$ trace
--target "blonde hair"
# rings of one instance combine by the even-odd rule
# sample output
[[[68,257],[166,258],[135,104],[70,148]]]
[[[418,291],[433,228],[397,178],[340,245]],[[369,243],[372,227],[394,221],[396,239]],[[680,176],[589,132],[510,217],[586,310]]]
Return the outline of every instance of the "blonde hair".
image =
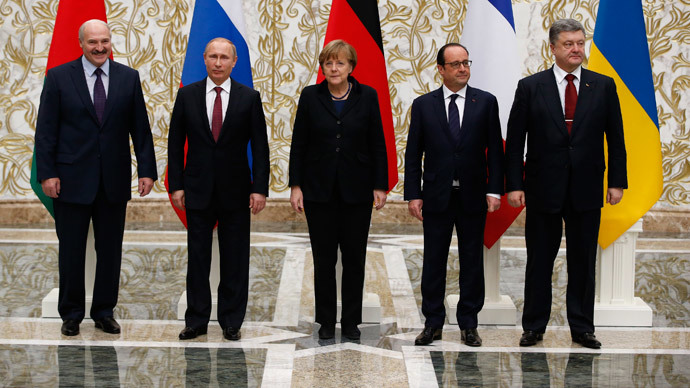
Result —
[[[319,55],[319,63],[321,68],[323,69],[323,66],[327,59],[336,58],[341,54],[343,54],[350,64],[353,72],[355,68],[357,63],[357,57],[356,50],[350,44],[343,40],[338,39],[329,42],[323,49]]]

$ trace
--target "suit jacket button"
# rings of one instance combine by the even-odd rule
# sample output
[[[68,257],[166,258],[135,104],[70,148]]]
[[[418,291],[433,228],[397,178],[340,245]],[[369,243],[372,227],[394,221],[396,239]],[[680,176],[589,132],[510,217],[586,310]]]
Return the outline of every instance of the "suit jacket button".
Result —
[[[336,147],[335,151],[338,152],[340,151],[340,148],[338,147]]]
[[[336,136],[337,139],[340,139],[341,138],[341,134],[339,132]]]
[[[336,123],[339,125],[341,124],[341,121],[339,120],[338,119]]]

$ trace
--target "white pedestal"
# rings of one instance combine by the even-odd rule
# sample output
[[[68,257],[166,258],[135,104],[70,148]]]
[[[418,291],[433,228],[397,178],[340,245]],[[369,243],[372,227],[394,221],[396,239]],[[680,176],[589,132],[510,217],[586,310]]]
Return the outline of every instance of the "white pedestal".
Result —
[[[479,323],[483,324],[506,325],[512,325],[516,324],[516,308],[509,296],[500,294],[500,240],[495,243],[491,249],[483,248],[483,253],[485,284],[485,300],[484,305],[478,316]],[[459,300],[459,294],[451,294],[446,297],[446,307],[448,322],[451,324],[457,324],[457,304]]]
[[[366,290],[366,283],[365,283],[363,292],[362,311],[362,323],[380,323],[381,319],[381,308],[380,299],[378,295],[374,293],[368,293]],[[336,265],[336,278],[337,300],[337,315],[336,320],[339,322],[341,318],[342,302],[341,288],[342,284],[342,274],[343,270],[342,265],[342,258],[341,253],[338,249],[338,259]]]
[[[607,248],[603,250],[599,247],[598,252],[596,283],[596,292],[594,322],[595,326],[652,326],[653,314],[652,309],[643,301],[639,298],[634,296],[635,282],[635,253],[637,236],[642,230],[642,219],[640,219],[625,233]]]
[[[211,292],[212,304],[212,308],[210,318],[210,320],[217,320],[217,312],[218,288],[220,281],[220,276],[219,251],[217,229],[214,229],[213,233],[212,248],[212,256],[209,279]],[[178,320],[184,320],[187,307],[187,295],[185,290],[178,301],[177,314]]]
[[[90,224],[87,239],[85,258],[85,307],[85,317],[89,318],[94,286],[96,265],[96,261],[95,242],[92,223]],[[59,318],[58,305],[59,288],[55,287],[42,299],[42,318]]]

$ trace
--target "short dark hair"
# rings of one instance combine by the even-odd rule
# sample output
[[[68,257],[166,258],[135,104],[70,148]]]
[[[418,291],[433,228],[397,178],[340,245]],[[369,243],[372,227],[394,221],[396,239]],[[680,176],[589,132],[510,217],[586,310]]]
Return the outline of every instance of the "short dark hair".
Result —
[[[576,20],[572,19],[560,19],[555,21],[552,25],[549,30],[549,43],[555,45],[558,38],[558,36],[561,32],[565,32],[582,31],[586,38],[586,33],[582,24]]]
[[[437,57],[437,65],[439,65],[443,66],[445,63],[445,58],[444,56],[446,48],[451,47],[460,47],[464,49],[467,53],[469,57],[469,52],[467,48],[463,45],[458,43],[447,43],[439,49]]]

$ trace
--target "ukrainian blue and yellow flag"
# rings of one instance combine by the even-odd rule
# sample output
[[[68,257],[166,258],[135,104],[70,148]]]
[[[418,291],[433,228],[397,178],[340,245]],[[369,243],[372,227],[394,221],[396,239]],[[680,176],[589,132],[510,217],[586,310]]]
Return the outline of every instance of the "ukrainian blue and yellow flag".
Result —
[[[619,0],[601,0],[600,2],[590,54],[589,69],[611,77],[615,80],[622,112],[627,158],[628,187],[621,202],[614,206],[606,204],[602,210],[601,226],[598,241],[602,248],[606,248],[625,232],[654,205],[662,193],[663,183],[661,145],[651,65],[641,1]]]

